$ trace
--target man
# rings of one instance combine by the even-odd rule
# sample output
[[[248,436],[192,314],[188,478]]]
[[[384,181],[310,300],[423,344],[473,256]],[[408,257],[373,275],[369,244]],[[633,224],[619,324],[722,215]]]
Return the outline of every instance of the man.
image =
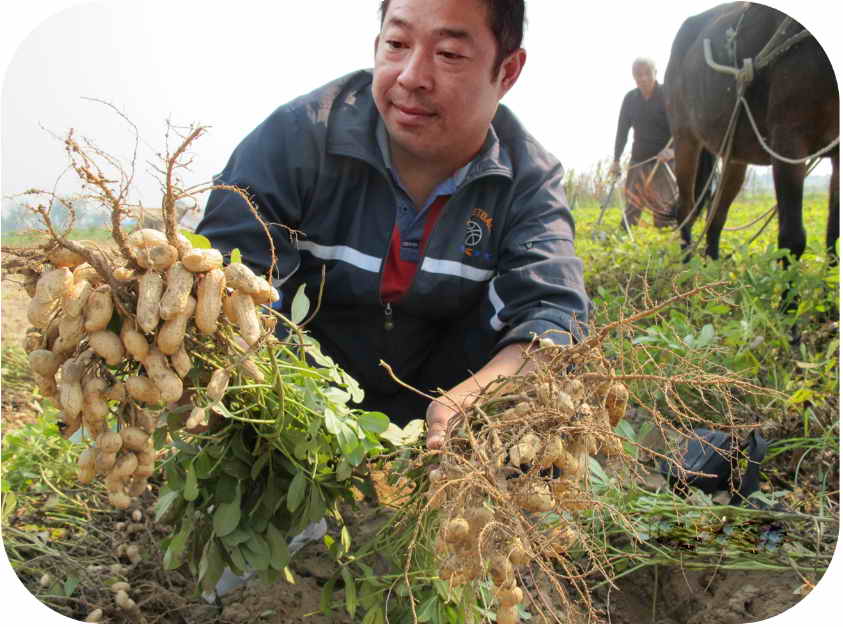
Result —
[[[617,177],[620,173],[620,159],[626,145],[630,128],[634,128],[634,137],[630,162],[626,180],[626,205],[622,225],[626,228],[636,225],[645,206],[652,210],[655,227],[670,227],[674,192],[674,187],[668,168],[674,154],[670,146],[671,134],[662,87],[656,80],[656,67],[652,60],[638,57],[631,68],[637,87],[625,95],[620,112],[615,143],[614,160],[609,174]]]
[[[273,225],[279,283],[286,306],[302,283],[315,303],[323,265],[327,276],[321,306],[308,328],[321,345],[365,390],[364,408],[383,411],[398,424],[426,415],[429,448],[441,448],[450,417],[473,401],[478,390],[497,377],[513,375],[524,366],[523,349],[534,335],[558,329],[551,337],[560,344],[583,335],[589,304],[584,290],[581,261],[573,253],[574,224],[562,192],[562,168],[499,102],[517,81],[527,56],[522,47],[524,0],[388,0],[381,3],[381,30],[375,40],[375,70],[355,72],[279,108],[240,144],[216,182],[247,188],[268,223],[293,228],[301,234],[294,241],[285,229]],[[237,195],[215,190],[198,229],[222,250],[240,249],[245,262],[262,273],[270,267],[269,247],[262,229]],[[391,366],[399,379],[430,394],[439,388],[447,391],[431,401],[398,385],[379,364],[381,359]]]

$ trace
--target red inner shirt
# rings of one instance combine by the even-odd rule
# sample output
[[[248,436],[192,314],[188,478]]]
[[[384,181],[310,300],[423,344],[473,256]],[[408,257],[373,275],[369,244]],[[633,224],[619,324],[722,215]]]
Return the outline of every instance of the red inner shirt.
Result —
[[[401,259],[401,234],[397,221],[392,232],[389,251],[382,274],[380,291],[382,300],[387,303],[397,302],[411,285],[418,267],[418,263]],[[422,238],[419,244],[419,250],[418,261],[423,258],[429,236],[445,204],[450,197],[448,194],[437,197],[427,210]]]

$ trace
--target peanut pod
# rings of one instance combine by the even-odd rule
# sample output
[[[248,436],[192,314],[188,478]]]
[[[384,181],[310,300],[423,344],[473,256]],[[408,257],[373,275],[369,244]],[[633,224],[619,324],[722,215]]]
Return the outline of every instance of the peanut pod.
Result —
[[[213,373],[206,389],[206,393],[210,401],[213,403],[221,400],[227,390],[230,379],[230,374],[227,369],[221,368],[217,368]]]
[[[71,286],[65,293],[62,299],[62,308],[65,315],[72,317],[79,317],[83,314],[85,305],[92,290],[90,282],[84,279],[80,281],[74,281]]]
[[[57,301],[61,299],[70,288],[73,282],[73,273],[67,268],[57,268],[43,274],[36,283],[35,294],[34,298],[43,303]]]
[[[150,347],[146,337],[137,328],[134,322],[128,318],[124,319],[121,329],[120,337],[126,350],[135,361],[142,363],[148,355]]]
[[[161,392],[151,379],[142,375],[132,375],[126,378],[125,384],[126,390],[131,398],[143,403],[153,405],[157,404],[161,402]]]
[[[106,330],[100,330],[90,334],[89,339],[89,345],[98,355],[104,359],[107,365],[111,366],[115,366],[119,364],[123,361],[125,354],[125,350],[122,342],[117,334],[112,331]]]
[[[155,331],[160,321],[160,305],[164,287],[164,281],[161,275],[153,271],[147,271],[138,281],[138,298],[136,312],[137,323],[144,332],[151,333]]]
[[[50,351],[45,349],[40,349],[32,351],[28,354],[29,364],[33,372],[45,377],[54,377],[62,363],[61,357]]]
[[[262,286],[258,278],[249,267],[241,263],[233,263],[225,267],[224,271],[226,279],[226,284],[233,289],[242,291],[250,295],[259,294],[262,290]]]
[[[193,274],[186,269],[181,262],[177,262],[171,266],[167,272],[166,289],[161,299],[160,308],[160,317],[164,320],[169,320],[184,312],[188,305],[188,298],[192,289],[194,279]]]
[[[178,350],[170,357],[171,365],[176,372],[182,379],[188,375],[192,367],[192,361],[185,347],[184,342],[183,341]]]
[[[161,394],[161,400],[167,403],[176,402],[181,398],[183,391],[183,384],[181,378],[170,367],[167,358],[161,351],[156,348],[152,348],[144,364],[149,375]]]
[[[211,334],[216,333],[226,281],[223,271],[217,268],[211,270],[199,280],[197,291],[197,301],[195,315],[195,323],[198,330],[204,334]]]
[[[101,285],[94,290],[89,296],[85,308],[85,320],[84,324],[85,330],[89,333],[105,329],[112,317],[114,308],[112,297],[112,291],[110,285]]]
[[[194,273],[207,272],[216,269],[221,268],[223,264],[223,257],[221,252],[215,249],[206,249],[192,248],[182,255],[181,260],[187,270]]]
[[[193,315],[196,305],[196,300],[188,294],[185,308],[172,318],[165,320],[158,333],[156,341],[157,345],[161,352],[168,356],[176,354],[183,343],[188,321]]]
[[[262,334],[262,329],[254,303],[251,297],[248,293],[235,289],[233,293],[229,296],[229,302],[241,335],[250,347],[257,342]]]

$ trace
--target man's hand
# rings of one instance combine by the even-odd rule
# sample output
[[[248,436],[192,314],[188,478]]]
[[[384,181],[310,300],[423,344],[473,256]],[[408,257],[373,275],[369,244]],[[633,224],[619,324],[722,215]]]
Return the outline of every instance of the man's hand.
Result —
[[[612,178],[616,178],[620,175],[621,169],[619,161],[616,160],[612,162],[609,170],[609,174]]]
[[[665,148],[657,154],[657,159],[662,162],[666,162],[674,159],[674,150],[671,148]]]
[[[477,395],[486,385],[500,377],[508,377],[517,373],[526,374],[535,367],[533,361],[525,363],[523,352],[528,343],[513,343],[504,347],[482,368],[476,373],[431,402],[426,413],[426,420],[428,429],[427,447],[431,449],[440,449],[444,444],[449,422],[461,409],[469,407],[477,400]]]
[[[456,410],[453,403],[444,398],[440,397],[440,399],[432,401],[429,405],[426,414],[426,419],[428,430],[427,438],[426,442],[429,449],[441,449],[444,444],[448,425],[452,417],[456,415]]]

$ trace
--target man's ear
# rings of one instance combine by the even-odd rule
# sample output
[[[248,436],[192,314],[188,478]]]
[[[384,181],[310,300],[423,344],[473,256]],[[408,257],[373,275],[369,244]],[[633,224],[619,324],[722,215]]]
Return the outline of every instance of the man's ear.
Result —
[[[378,45],[379,44],[380,34],[376,35],[374,42],[374,54],[377,55]]]
[[[499,77],[500,79],[500,98],[502,98],[514,85],[518,79],[526,61],[526,52],[522,47],[517,50],[512,52],[509,56],[505,58],[501,65]]]

